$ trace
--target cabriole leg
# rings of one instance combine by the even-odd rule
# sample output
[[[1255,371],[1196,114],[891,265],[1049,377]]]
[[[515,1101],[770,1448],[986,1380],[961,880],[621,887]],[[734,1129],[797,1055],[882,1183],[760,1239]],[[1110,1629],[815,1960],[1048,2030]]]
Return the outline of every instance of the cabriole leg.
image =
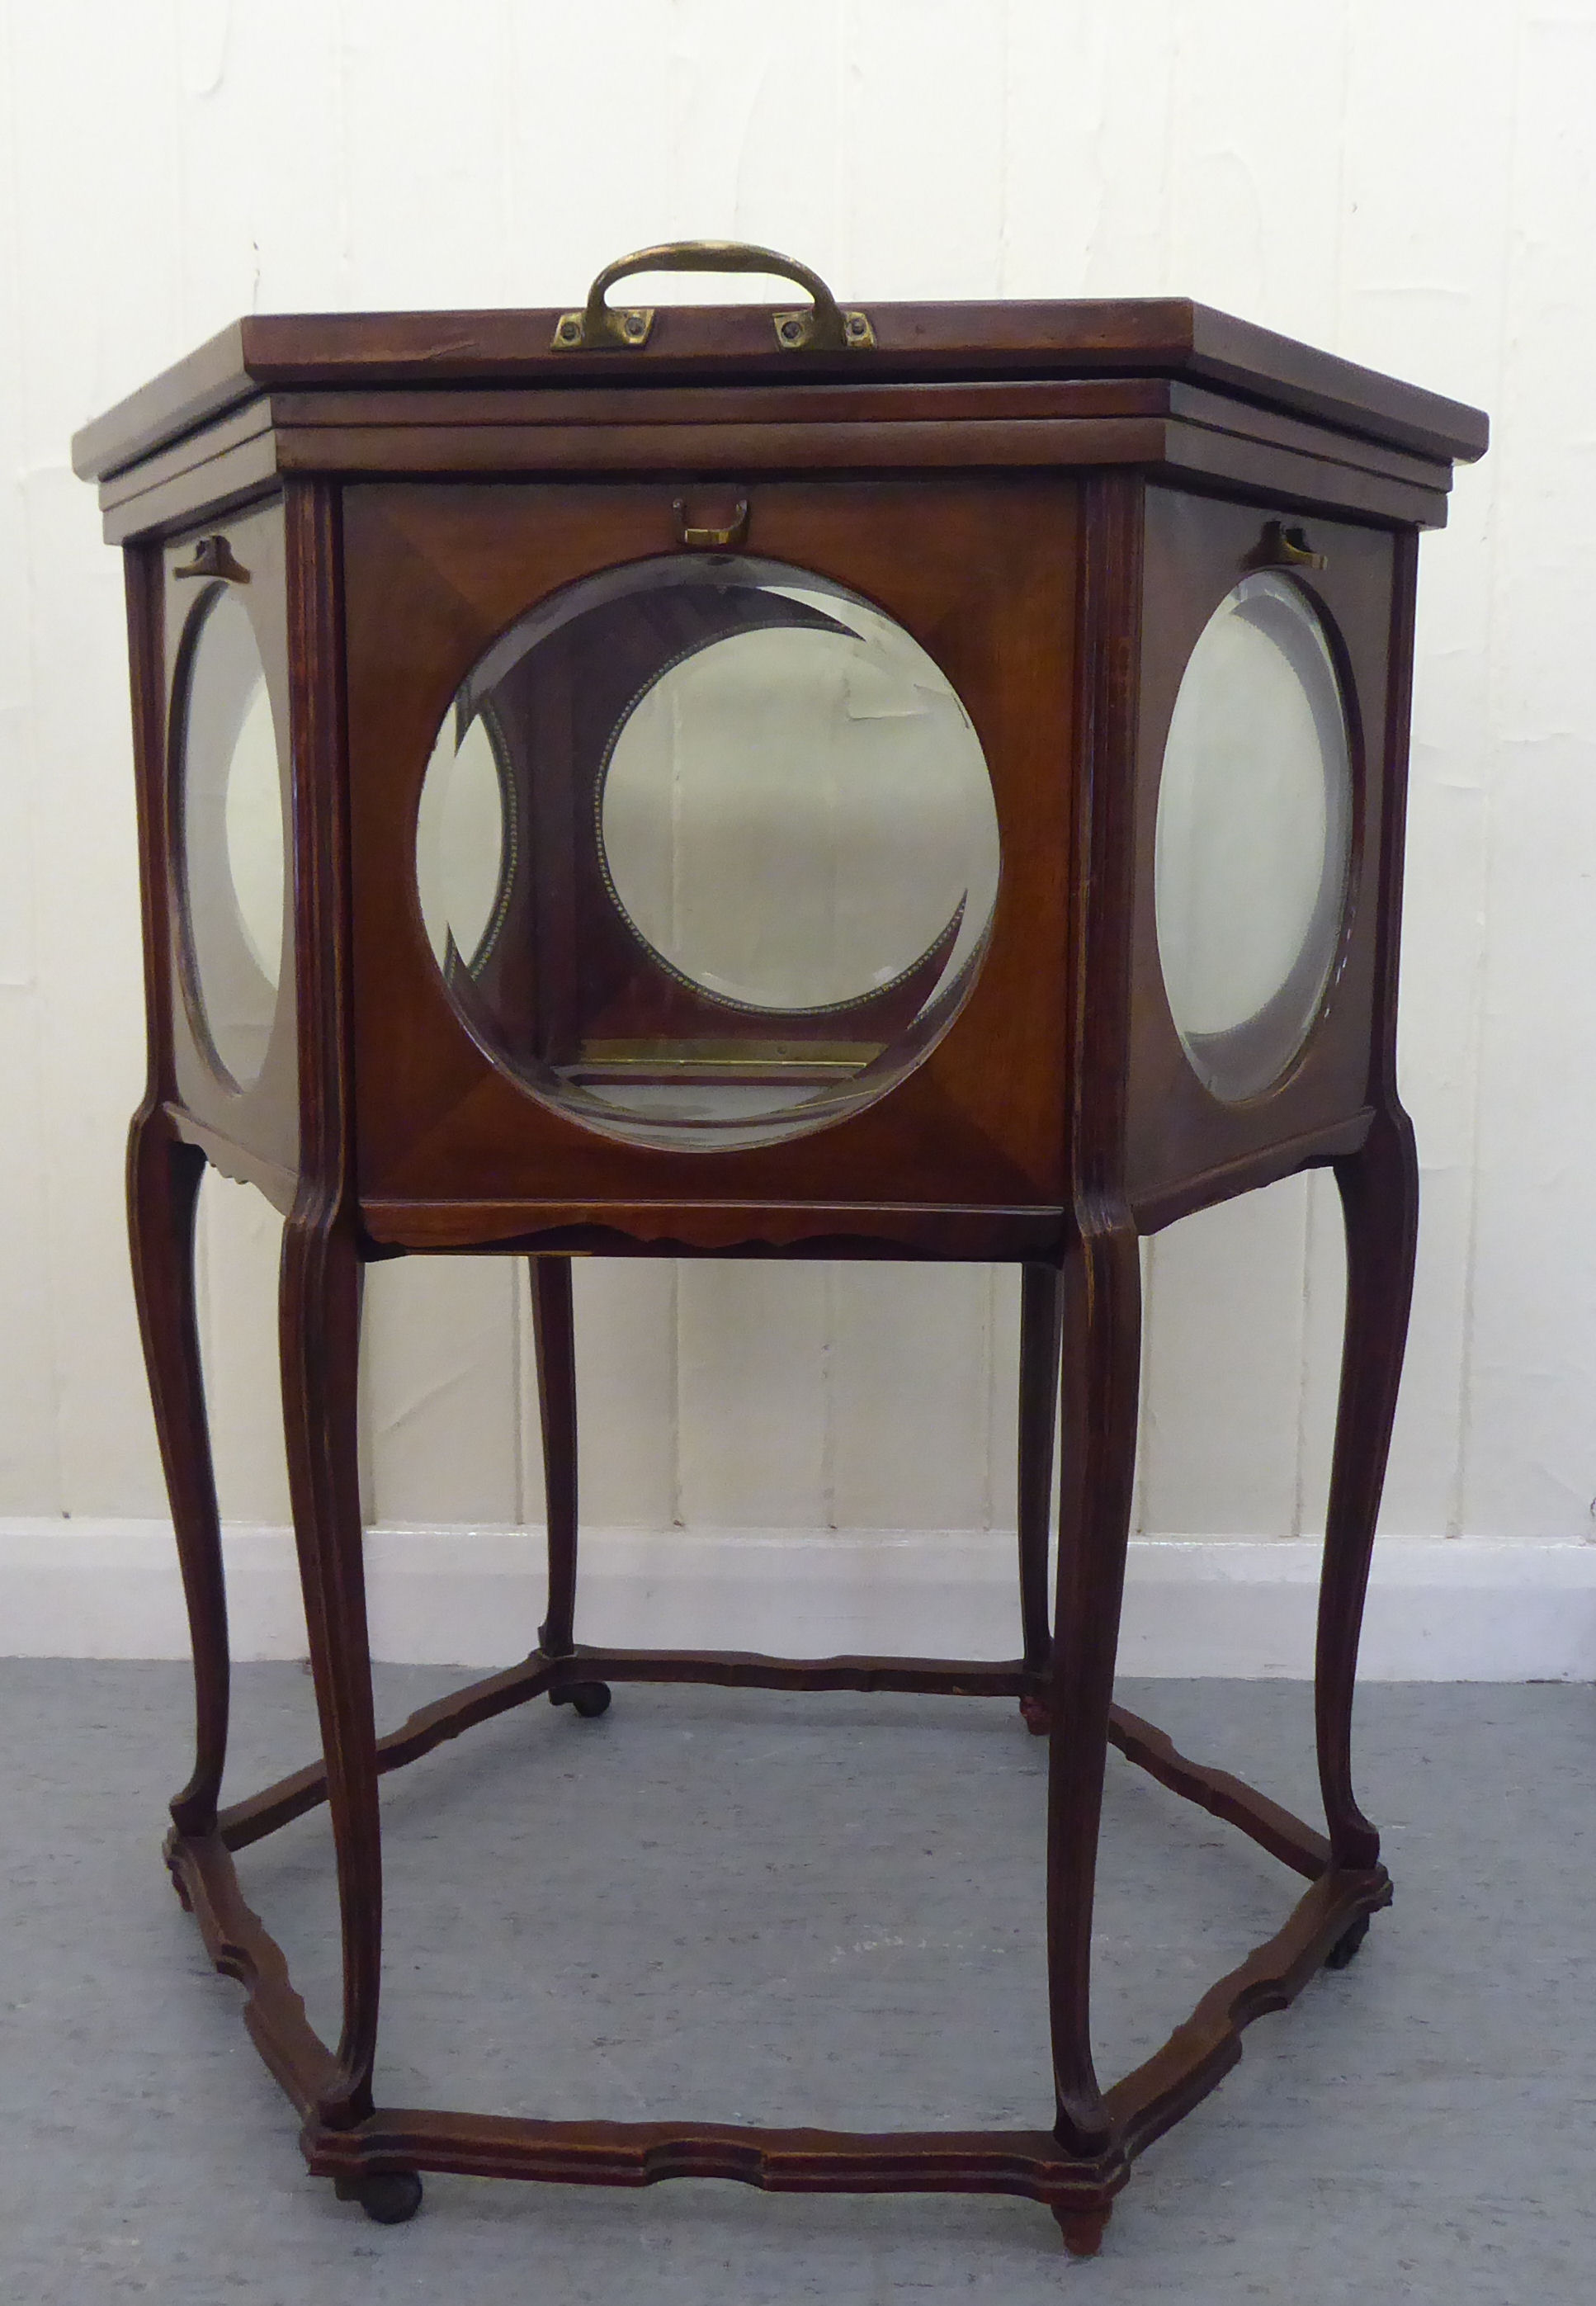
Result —
[[[1351,1725],[1358,1649],[1381,1490],[1385,1475],[1407,1330],[1417,1242],[1418,1172],[1412,1127],[1404,1112],[1395,1106],[1378,1115],[1361,1150],[1335,1163],[1346,1237],[1347,1277],[1344,1349],[1321,1580],[1316,1658],[1316,1721],[1321,1785],[1334,1860],[1339,1867],[1372,1867],[1378,1860],[1379,1837],[1353,1798],[1351,1765]]]
[[[1018,1456],[1018,1543],[1023,1663],[1038,1682],[1020,1699],[1020,1711],[1028,1729],[1037,1736],[1046,1735],[1052,1718],[1044,1684],[1051,1650],[1047,1588],[1048,1550],[1058,1411],[1063,1300],[1062,1277],[1056,1267],[1028,1263],[1022,1268]]]
[[[127,1183],[132,1273],[154,1416],[170,1503],[192,1641],[196,1700],[196,1757],[192,1777],[170,1806],[179,1832],[201,1836],[214,1828],[226,1755],[229,1698],[228,1628],[218,1504],[210,1449],[196,1310],[194,1261],[197,1203],[206,1162],[199,1149],[180,1139],[164,1115],[145,1108],[134,1118],[129,1138]]]
[[[562,1256],[529,1257],[533,1337],[545,1483],[548,1555],[548,1611],[539,1633],[539,1648],[550,1657],[568,1653],[573,1644],[577,1534],[577,1474],[573,1302],[570,1260]]]
[[[318,2104],[320,2119],[335,2127],[352,2125],[370,2114],[379,2002],[381,1916],[381,1871],[376,1743],[365,1596],[357,1454],[357,1379],[363,1272],[352,1234],[344,1224],[296,1215],[285,1226],[280,1285],[280,1338],[289,1481],[337,1859],[344,1972],[344,2012],[336,2081]]]
[[[568,1655],[573,1646],[578,1546],[577,1446],[572,1275],[569,1258],[540,1254],[529,1259],[534,1346],[545,1481],[549,1582],[547,1617],[539,1632],[539,1649],[547,1657]],[[550,1694],[554,1705],[569,1704],[585,1719],[602,1713],[610,1703],[608,1686],[597,1681],[567,1686]]]
[[[1064,1261],[1063,1481],[1053,1661],[1047,1878],[1050,2008],[1060,2142],[1079,2155],[1097,2155],[1110,2146],[1110,2126],[1094,2067],[1090,2040],[1090,1947],[1097,1843],[1118,1631],[1132,1503],[1139,1378],[1140,1275],[1137,1240],[1127,1217],[1083,1228]]]

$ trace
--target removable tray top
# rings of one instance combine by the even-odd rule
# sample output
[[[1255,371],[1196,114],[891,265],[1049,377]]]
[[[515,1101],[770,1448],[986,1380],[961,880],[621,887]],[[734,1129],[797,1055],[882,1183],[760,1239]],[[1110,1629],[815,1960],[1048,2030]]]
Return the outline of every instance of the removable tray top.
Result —
[[[1479,458],[1488,446],[1489,421],[1481,412],[1185,299],[865,303],[873,342],[836,350],[786,350],[776,341],[769,303],[659,306],[645,344],[593,351],[557,346],[558,310],[250,316],[240,320],[77,432],[73,443],[73,466],[81,477],[103,481],[231,410],[268,392],[428,386],[568,388],[577,423],[583,389],[595,385],[868,384],[1152,376],[1181,380],[1354,437],[1444,463]]]

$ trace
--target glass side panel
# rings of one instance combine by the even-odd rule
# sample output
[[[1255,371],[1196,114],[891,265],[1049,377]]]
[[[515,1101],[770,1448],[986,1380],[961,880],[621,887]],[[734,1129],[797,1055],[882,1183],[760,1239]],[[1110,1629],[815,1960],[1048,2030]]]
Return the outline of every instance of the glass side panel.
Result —
[[[765,1142],[817,1127],[883,1095],[941,1038],[975,980],[997,895],[999,834],[986,759],[967,713],[932,658],[883,612],[825,580],[769,560],[692,554],[636,564],[573,586],[525,618],[491,648],[455,698],[432,750],[418,814],[417,890],[428,936],[456,1006],[482,1046],[538,1096],[605,1133],[646,1144],[717,1146]]]
[[[1171,1012],[1194,1069],[1216,1097],[1233,1101],[1261,1092],[1283,1073],[1302,1046],[1320,1006],[1340,939],[1351,849],[1351,756],[1341,687],[1319,615],[1291,578],[1260,571],[1235,586],[1203,629],[1183,672],[1165,751],[1156,820],[1156,909],[1160,962]]]
[[[244,603],[228,585],[217,583],[196,600],[184,628],[175,700],[175,740],[181,806],[183,907],[191,988],[219,1067],[237,1088],[248,1088],[260,1074],[275,1016],[284,954],[286,831],[277,732],[259,647]]]

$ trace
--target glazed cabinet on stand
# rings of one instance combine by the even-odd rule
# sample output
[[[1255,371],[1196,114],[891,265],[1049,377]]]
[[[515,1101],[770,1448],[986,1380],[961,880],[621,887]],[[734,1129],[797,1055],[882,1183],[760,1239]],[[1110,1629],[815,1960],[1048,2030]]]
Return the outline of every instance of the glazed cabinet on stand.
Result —
[[[84,431],[75,450],[127,560],[150,1062],[128,1162],[134,1275],[196,1655],[198,1758],[174,1806],[167,1863],[218,1965],[243,1980],[254,2041],[301,2114],[309,2166],[390,2221],[414,2210],[427,2169],[624,2185],[699,2174],[772,2188],[1016,2191],[1050,2207],[1072,2250],[1092,2251],[1131,2161],[1234,2063],[1242,2026],[1353,1952],[1390,1886],[1349,1771],[1353,1665],[1413,1279],[1417,1170],[1393,1059],[1418,534],[1442,522],[1453,462],[1486,446],[1477,413],[1182,301],[840,307],[815,276],[768,252],[715,245],[646,252],[603,274],[580,311],[246,319]],[[872,2135],[665,2120],[633,2125],[391,2107],[376,2095],[381,1893],[378,1779],[477,1721],[542,1695],[596,1715],[619,1684],[652,1680],[990,1695],[1050,1738],[1046,1912],[1052,2050],[1034,2130]],[[574,1642],[577,1537],[571,1260],[638,1255],[1004,1260],[1022,1268],[1017,1655],[1006,1661],[622,1653]],[[1194,1760],[1112,1699],[1139,1390],[1139,1241],[1182,1215],[1315,1165],[1334,1170],[1346,1217],[1346,1337],[1321,1588],[1316,1699],[1324,1830]],[[371,1701],[355,1428],[362,1275],[374,1259],[450,1251],[528,1260],[548,1475],[549,1600],[525,1658],[377,1737]],[[324,1752],[299,1774],[223,1809],[227,1619],[193,1297],[195,1197],[207,1163],[260,1189],[284,1218],[279,1333],[291,1491]],[[1137,2071],[1103,2085],[1089,2021],[1093,1885],[1105,1756],[1110,1743],[1304,1877],[1293,1914]],[[344,1962],[340,2038],[313,2034],[271,1938],[241,1899],[234,1854],[324,1801],[336,1841]],[[685,267],[778,272],[809,302],[654,309],[610,300],[627,274]],[[1057,1481],[1058,1571],[1048,1593],[1049,1514]]]

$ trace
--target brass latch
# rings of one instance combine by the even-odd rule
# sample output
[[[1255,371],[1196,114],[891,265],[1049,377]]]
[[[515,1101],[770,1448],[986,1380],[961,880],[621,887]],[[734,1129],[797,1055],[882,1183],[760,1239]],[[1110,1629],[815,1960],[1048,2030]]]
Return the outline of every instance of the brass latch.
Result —
[[[1321,569],[1327,566],[1327,555],[1310,549],[1302,526],[1287,527],[1278,520],[1266,521],[1258,547],[1243,560],[1242,567],[1257,570],[1278,568],[1308,568]]]
[[[692,549],[729,550],[739,546],[747,537],[750,507],[747,499],[738,500],[730,524],[725,525],[693,525],[688,520],[688,507],[685,500],[674,500],[673,508],[679,520],[682,544]]]
[[[174,578],[219,578],[230,582],[244,584],[250,581],[249,571],[234,557],[226,535],[215,534],[198,540],[192,560],[172,570]]]

